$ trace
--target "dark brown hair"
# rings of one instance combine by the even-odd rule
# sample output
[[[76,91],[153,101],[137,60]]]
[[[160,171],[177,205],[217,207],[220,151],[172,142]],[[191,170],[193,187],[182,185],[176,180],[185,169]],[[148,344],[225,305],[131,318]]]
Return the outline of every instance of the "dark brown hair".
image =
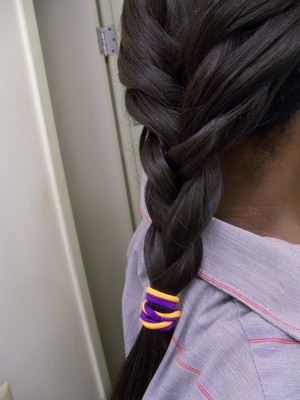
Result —
[[[126,105],[128,113],[144,127],[140,142],[140,158],[148,179],[146,190],[146,204],[152,223],[147,232],[144,245],[144,256],[151,287],[176,296],[194,278],[202,260],[202,232],[217,210],[222,193],[222,174],[219,155],[256,135],[263,137],[264,133],[287,122],[300,105],[300,76],[299,72],[300,48],[300,8],[297,0],[125,0],[122,15],[122,37],[119,59],[119,77],[126,89]],[[168,347],[173,332],[150,331],[142,328],[120,374],[111,399],[141,400]]]

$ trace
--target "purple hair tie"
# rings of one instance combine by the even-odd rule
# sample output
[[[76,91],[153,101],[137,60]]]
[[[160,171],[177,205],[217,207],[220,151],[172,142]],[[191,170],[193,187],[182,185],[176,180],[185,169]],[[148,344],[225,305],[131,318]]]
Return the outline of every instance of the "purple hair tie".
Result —
[[[175,328],[179,318],[182,312],[176,309],[179,301],[178,297],[161,292],[152,288],[148,287],[146,290],[146,298],[142,305],[142,310],[140,316],[140,320],[143,326],[149,329],[154,330],[167,331],[171,330]],[[168,312],[159,312],[153,309],[153,306],[164,308]]]

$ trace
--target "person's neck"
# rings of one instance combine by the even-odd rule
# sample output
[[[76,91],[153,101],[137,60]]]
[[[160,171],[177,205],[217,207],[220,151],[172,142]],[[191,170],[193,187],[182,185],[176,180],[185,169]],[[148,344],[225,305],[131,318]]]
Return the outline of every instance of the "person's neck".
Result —
[[[296,244],[300,244],[300,134],[292,137],[289,142],[284,148],[280,156],[264,163],[261,172],[253,179],[254,174],[250,177],[252,165],[256,168],[253,162],[253,147],[249,152],[249,145],[241,145],[237,153],[232,152],[225,160],[224,191],[219,208],[214,217],[262,236],[270,236]]]

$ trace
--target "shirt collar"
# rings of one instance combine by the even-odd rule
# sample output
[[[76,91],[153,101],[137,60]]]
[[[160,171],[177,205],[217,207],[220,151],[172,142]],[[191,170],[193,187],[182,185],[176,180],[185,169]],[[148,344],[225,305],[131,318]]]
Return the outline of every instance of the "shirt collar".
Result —
[[[215,218],[214,217],[203,233],[203,244],[204,250],[202,264],[198,273],[199,277],[242,302],[273,324],[295,339],[300,341],[300,247],[283,241],[278,241],[271,238],[260,236]]]

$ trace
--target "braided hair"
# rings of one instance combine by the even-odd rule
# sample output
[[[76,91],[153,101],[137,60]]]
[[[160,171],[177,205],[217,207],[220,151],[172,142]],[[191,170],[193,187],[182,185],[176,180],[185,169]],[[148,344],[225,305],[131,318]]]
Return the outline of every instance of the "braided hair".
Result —
[[[125,0],[122,15],[122,38],[118,63],[120,80],[126,88],[126,105],[128,113],[144,127],[140,141],[140,156],[143,168],[148,178],[145,194],[146,205],[152,222],[146,234],[144,245],[144,254],[147,272],[151,287],[172,295],[180,293],[196,275],[202,260],[202,233],[218,209],[223,189],[223,182],[220,155],[253,137],[264,138],[266,133],[272,129],[272,138],[283,133],[278,127],[283,126],[300,106],[300,6],[298,0]],[[172,336],[172,331],[161,332],[142,329],[124,365],[110,399],[141,400],[167,349]]]

